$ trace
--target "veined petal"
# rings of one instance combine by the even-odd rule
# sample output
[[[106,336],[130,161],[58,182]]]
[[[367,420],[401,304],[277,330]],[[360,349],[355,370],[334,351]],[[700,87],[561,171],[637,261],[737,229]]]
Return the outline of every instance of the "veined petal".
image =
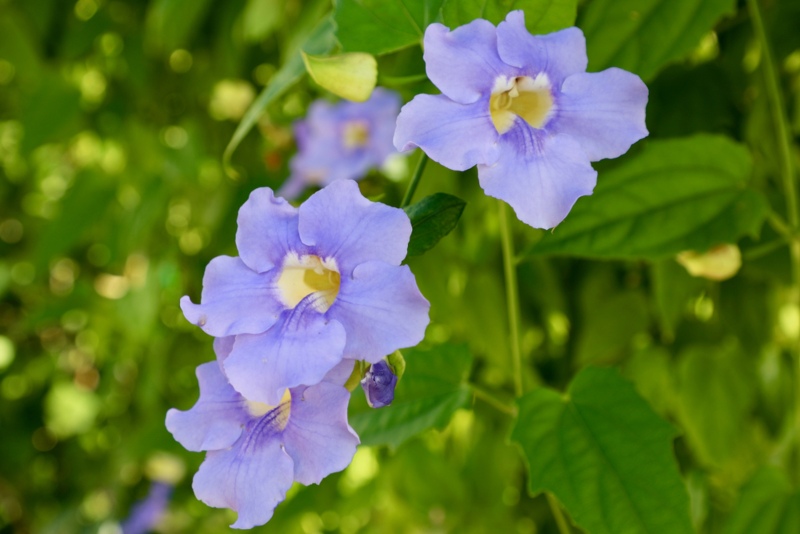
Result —
[[[200,396],[196,404],[186,412],[172,409],[167,412],[166,426],[176,440],[188,450],[192,451],[215,450],[227,448],[234,444],[239,438],[242,432],[242,428],[249,418],[245,406],[245,400],[230,386],[217,363],[212,361],[198,366],[196,372],[200,388]]]
[[[627,152],[632,144],[648,135],[645,123],[645,110],[648,98],[648,88],[637,75],[617,68],[610,68],[597,73],[582,73],[571,76],[564,81],[559,99],[557,117],[547,129],[553,132],[566,134],[578,141],[591,161],[617,157]]]
[[[596,183],[597,173],[591,166],[581,146],[567,135],[545,136],[536,136],[530,127],[518,124],[503,137],[501,157],[494,166],[478,166],[480,184],[487,195],[503,200],[512,206],[521,221],[535,228],[552,228],[563,220],[579,197],[591,194]]]
[[[293,483],[293,461],[282,448],[277,436],[267,435],[245,435],[231,448],[207,453],[206,458],[193,479],[193,489],[197,497],[209,506],[221,508],[230,508],[238,512],[237,521],[230,526],[234,528],[245,529],[264,524],[272,517],[274,509],[285,497],[287,491]]]
[[[399,265],[405,257],[411,232],[410,220],[403,210],[367,200],[361,194],[356,183],[349,180],[342,180],[333,183],[312,195],[300,208],[299,232],[303,242],[314,250],[320,258],[334,258],[342,278],[347,277],[358,264],[371,260],[378,260],[394,265]]]
[[[302,247],[297,230],[298,210],[283,198],[275,197],[271,188],[262,187],[254,190],[239,210],[237,222],[236,244],[242,261],[255,272],[262,273],[280,265],[289,250],[301,253]]]
[[[418,146],[433,160],[450,169],[463,171],[477,164],[493,165],[499,156],[498,140],[499,135],[492,122],[487,98],[470,105],[459,104],[442,95],[418,95],[403,107],[398,118],[394,138],[395,147],[401,151],[406,151]]]
[[[294,479],[303,484],[318,484],[326,475],[343,470],[351,461],[359,443],[359,439],[347,422],[347,410],[350,394],[344,387],[325,382],[304,389],[301,395],[292,394],[291,416],[283,433],[283,445],[294,463]]]
[[[428,76],[433,83],[450,99],[463,104],[473,103],[490,94],[496,78],[502,75],[513,76],[515,71],[503,62],[497,52],[497,30],[488,20],[477,19],[452,31],[438,23],[431,24],[426,29],[424,39],[424,59]]]
[[[328,317],[339,321],[344,326],[347,337],[344,353],[347,358],[362,359],[374,363],[395,350],[416,345],[423,339],[429,320],[428,313],[430,305],[417,288],[415,279],[408,266],[393,266],[380,262],[368,262],[357,266],[351,279],[343,280],[337,300],[327,312]]]
[[[499,56],[505,63],[524,70],[527,75],[534,75],[545,72],[556,90],[563,80],[570,75],[586,71],[588,61],[587,59],[585,38],[581,30],[576,27],[569,28],[548,34],[535,36],[529,33],[525,26],[523,11],[511,11],[504,21],[497,26],[497,44]]]
[[[201,304],[195,304],[185,295],[180,302],[183,313],[190,322],[199,326],[208,334],[219,337],[245,333],[254,334],[264,332],[270,328],[277,320],[284,308],[277,296],[273,281],[280,274],[277,269],[260,274],[249,269],[238,257],[218,256],[209,263],[204,274]]]
[[[301,385],[312,385],[318,383],[341,361],[345,342],[345,330],[339,322],[326,320],[325,316],[313,310],[309,302],[315,298],[312,293],[292,310],[285,312],[280,321],[262,335],[237,335],[232,352],[223,364],[225,372],[233,387],[249,400],[272,405],[278,405],[286,389]]]

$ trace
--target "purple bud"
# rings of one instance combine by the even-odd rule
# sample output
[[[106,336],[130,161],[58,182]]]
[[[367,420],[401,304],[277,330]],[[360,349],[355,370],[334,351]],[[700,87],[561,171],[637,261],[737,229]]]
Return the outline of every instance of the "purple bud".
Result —
[[[390,405],[394,398],[394,391],[398,379],[384,359],[372,365],[361,381],[361,386],[365,393],[367,401],[370,407],[375,408],[380,408]]]

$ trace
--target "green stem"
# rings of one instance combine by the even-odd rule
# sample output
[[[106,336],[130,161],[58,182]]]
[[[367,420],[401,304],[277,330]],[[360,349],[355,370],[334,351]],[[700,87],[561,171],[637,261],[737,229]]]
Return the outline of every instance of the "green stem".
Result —
[[[520,337],[520,316],[518,296],[518,286],[516,272],[516,264],[514,260],[514,248],[511,229],[508,214],[508,208],[504,202],[498,200],[500,228],[506,289],[507,310],[510,328],[510,339],[512,358],[512,370],[514,377],[514,390],[517,397],[522,396],[523,391]]]
[[[424,170],[429,158],[424,152],[423,152],[404,196],[400,206],[402,208],[408,206],[411,202]]]
[[[547,491],[546,497],[560,534],[571,534],[571,530],[556,499]]]
[[[784,112],[783,100],[778,75],[774,65],[772,56],[760,10],[758,0],[747,0],[748,7],[756,36],[761,46],[763,62],[765,83],[774,123],[777,130],[783,181],[787,204],[787,211],[790,225],[796,229],[800,223],[794,179],[794,164],[791,149],[792,139]]]
[[[779,215],[772,210],[768,215],[767,220],[768,224],[779,234],[789,242],[795,239],[796,237],[792,229],[786,221]]]
[[[515,406],[511,406],[505,403],[486,391],[473,384],[469,384],[471,389],[476,398],[479,398],[499,411],[514,417],[517,415],[517,410]]]
[[[384,86],[398,86],[411,84],[424,81],[428,79],[427,74],[421,74],[402,76],[380,76],[379,85]]]
[[[775,240],[752,248],[743,253],[743,259],[746,261],[752,261],[767,255],[778,249],[787,245],[789,241],[782,239],[777,239]]]
[[[777,132],[777,138],[781,164],[781,172],[788,219],[791,230],[790,252],[792,268],[792,299],[795,306],[800,305],[800,240],[795,234],[800,224],[795,184],[795,172],[792,151],[793,139],[788,127],[788,122],[785,115],[779,77],[774,64],[759,5],[758,0],[747,0],[748,8],[755,33],[761,47],[767,96]],[[797,452],[796,460],[800,465],[800,339],[797,340],[794,351],[795,389],[794,423]],[[800,473],[795,472],[795,479],[800,481]]]

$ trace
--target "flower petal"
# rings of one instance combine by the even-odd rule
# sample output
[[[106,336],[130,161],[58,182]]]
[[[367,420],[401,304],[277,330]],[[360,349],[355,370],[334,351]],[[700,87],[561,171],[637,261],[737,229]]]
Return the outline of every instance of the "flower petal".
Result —
[[[176,440],[189,451],[216,450],[229,447],[238,440],[242,432],[242,427],[249,418],[245,408],[245,401],[230,385],[221,371],[217,362],[208,362],[197,367],[196,372],[200,388],[200,398],[189,411],[169,410],[166,417],[166,427]]]
[[[531,35],[525,26],[524,13],[520,10],[509,13],[504,21],[497,26],[497,45],[500,58],[507,64],[522,69],[529,77],[543,72],[547,75],[556,90],[565,78],[573,74],[585,72],[587,67],[586,41],[582,32],[577,26],[544,35]]]
[[[238,519],[231,527],[245,529],[264,524],[272,517],[275,506],[282,501],[293,482],[293,461],[282,448],[280,442],[275,435],[252,435],[242,437],[232,448],[207,453],[206,458],[193,479],[193,489],[198,499],[210,506],[221,508],[230,508],[238,512]]]
[[[567,134],[580,143],[591,161],[617,157],[625,153],[632,144],[648,135],[645,123],[645,110],[648,98],[648,88],[635,74],[616,68],[611,68],[597,73],[582,73],[571,76],[564,81],[558,103],[557,119],[547,126],[548,131]]]
[[[417,95],[414,99],[403,107],[398,118],[394,139],[395,147],[401,151],[406,151],[418,146],[433,160],[450,169],[463,171],[477,164],[493,164],[499,156],[498,141],[499,135],[492,122],[487,98],[473,104],[465,105],[454,102],[443,95]]]
[[[301,395],[292,394],[292,402],[289,420],[283,434],[283,442],[285,449],[294,462],[294,479],[303,484],[318,484],[326,475],[343,470],[351,461],[359,443],[359,439],[347,422],[347,410],[350,394],[344,387],[323,382],[315,386],[304,389]]]
[[[232,353],[223,364],[227,376],[234,388],[249,400],[274,405],[279,404],[286,389],[301,385],[312,385],[318,383],[341,361],[345,342],[345,330],[339,322],[326,320],[325,316],[315,311],[308,303],[314,296],[309,295],[291,311],[285,312],[280,321],[262,335],[237,335]]]
[[[495,26],[485,19],[476,19],[451,31],[441,24],[435,23],[428,26],[424,36],[424,59],[428,76],[433,83],[450,99],[463,104],[473,103],[490,94],[496,78],[502,75],[515,76],[515,70],[504,64],[497,52],[497,35]]]
[[[341,386],[345,386],[344,385],[353,373],[354,367],[356,362],[352,359],[342,359],[341,362],[328,372],[323,379],[322,381]]]
[[[368,262],[358,266],[353,272],[353,279],[343,279],[338,297],[327,313],[328,318],[341,322],[347,334],[347,343],[344,350],[345,357],[366,360],[373,364],[394,350],[415,345],[423,339],[429,320],[428,313],[430,305],[419,291],[413,274],[407,266],[391,266],[381,262]]]
[[[563,220],[579,197],[591,194],[596,183],[597,173],[591,166],[580,145],[568,136],[562,135],[538,137],[531,128],[519,124],[502,137],[501,145],[503,150],[498,163],[490,167],[478,166],[480,184],[487,195],[503,200],[512,206],[521,221],[536,228],[552,228]]]
[[[411,232],[410,220],[403,210],[372,202],[362,196],[356,183],[349,180],[342,180],[333,183],[312,195],[300,208],[299,232],[303,243],[315,249],[314,253],[323,258],[333,257],[343,278],[349,275],[358,264],[371,260],[379,260],[398,266],[405,257]]]
[[[281,265],[288,251],[301,252],[303,248],[297,231],[298,211],[282,197],[275,197],[271,188],[262,187],[254,190],[239,210],[237,222],[236,244],[242,261],[251,269],[260,274]]]
[[[188,321],[199,326],[208,334],[219,337],[245,333],[254,334],[264,332],[270,328],[277,320],[284,308],[278,297],[273,281],[280,274],[277,269],[261,274],[255,272],[247,267],[238,257],[220,256],[213,259],[207,266],[203,280],[203,289],[200,304],[193,304],[187,295],[180,300],[182,310]]]

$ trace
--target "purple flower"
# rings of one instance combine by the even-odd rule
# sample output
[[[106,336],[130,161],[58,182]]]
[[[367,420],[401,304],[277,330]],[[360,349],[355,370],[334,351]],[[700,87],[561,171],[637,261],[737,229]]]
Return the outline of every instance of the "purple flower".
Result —
[[[360,383],[365,394],[368,405],[372,408],[380,408],[390,405],[394,398],[394,392],[398,379],[388,364],[384,359],[370,366]]]
[[[255,190],[239,212],[236,240],[240,257],[219,256],[210,262],[204,276],[201,302],[198,306],[185,297],[180,302],[186,318],[214,337],[235,336],[230,356],[224,362],[224,372],[235,389],[250,400],[277,406],[288,387],[316,384],[344,358],[365,360],[373,363],[397,349],[414,345],[422,340],[427,325],[429,305],[416,286],[415,278],[407,266],[400,265],[406,254],[412,225],[404,211],[364,199],[354,181],[339,180],[313,195],[297,209],[265,188]]]
[[[327,475],[344,469],[352,460],[359,439],[347,422],[347,407],[350,394],[342,385],[353,368],[353,361],[343,361],[321,382],[311,387],[302,386],[287,390],[278,404],[270,405],[246,399],[231,387],[217,362],[208,362],[196,368],[201,397],[189,411],[168,410],[165,424],[178,442],[190,451],[208,451],[205,460],[193,480],[193,489],[197,497],[209,506],[231,508],[239,513],[233,528],[249,528],[266,523],[272,516],[275,506],[282,501],[294,481],[304,484],[318,484]],[[220,361],[226,360],[226,354],[219,354]],[[230,344],[216,344],[217,349]]]
[[[644,119],[648,92],[643,82],[634,74],[615,68],[596,73],[586,73],[587,61],[584,36],[579,28],[570,28],[546,35],[532,36],[525,27],[523,11],[513,11],[496,27],[486,20],[477,19],[452,31],[440,24],[431,24],[424,34],[424,56],[428,77],[442,91],[442,95],[418,95],[403,108],[398,119],[394,142],[399,151],[419,147],[440,164],[455,170],[465,170],[477,164],[480,183],[486,194],[508,202],[522,221],[534,227],[551,228],[563,220],[577,199],[593,191],[597,174],[589,162],[621,156],[635,142],[647,135]]]
[[[158,481],[154,481],[151,485],[148,495],[142,500],[136,503],[132,508],[129,517],[123,522],[121,526],[123,534],[144,534],[151,531],[156,524],[160,521],[168,505],[172,492],[173,488],[172,484]]]
[[[401,101],[397,93],[377,87],[368,101],[359,102],[342,101],[334,105],[320,99],[311,105],[306,120],[296,122],[294,129],[299,151],[290,163],[291,174],[277,194],[288,199],[296,198],[306,187],[314,185],[323,186],[342,179],[360,179],[371,169],[382,165],[389,156],[396,153],[392,140]]]

